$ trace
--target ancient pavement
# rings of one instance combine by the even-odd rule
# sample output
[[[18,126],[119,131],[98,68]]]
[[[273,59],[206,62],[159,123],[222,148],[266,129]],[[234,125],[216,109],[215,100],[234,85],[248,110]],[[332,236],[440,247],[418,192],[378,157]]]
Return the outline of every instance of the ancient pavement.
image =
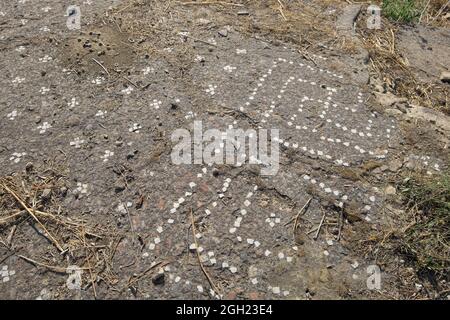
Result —
[[[29,162],[35,165],[58,164],[67,169],[67,193],[62,200],[64,212],[78,212],[90,221],[112,225],[127,235],[118,245],[116,256],[117,291],[98,280],[96,295],[102,298],[199,298],[230,297],[287,299],[306,298],[316,295],[323,298],[364,295],[366,291],[367,267],[372,264],[347,249],[340,241],[342,228],[341,211],[345,207],[370,228],[376,228],[383,220],[384,191],[367,181],[352,179],[352,169],[371,163],[386,164],[393,160],[402,141],[396,120],[372,110],[365,88],[354,83],[347,70],[335,68],[329,55],[314,55],[309,60],[288,45],[275,45],[228,30],[225,37],[214,31],[200,36],[206,43],[196,42],[191,68],[182,75],[169,58],[127,54],[131,49],[115,45],[128,39],[109,27],[86,27],[83,34],[65,28],[65,3],[58,1],[6,0],[0,6],[1,31],[0,158],[2,176],[23,171]],[[202,120],[204,128],[280,129],[280,171],[273,177],[260,177],[258,166],[172,165],[170,157],[170,134],[177,128],[192,129],[194,120]],[[49,272],[13,255],[1,262],[0,298],[93,298],[93,290],[69,290],[66,283],[68,275]],[[71,63],[81,56],[103,51],[115,51],[120,60],[116,67],[126,70],[120,78],[111,76],[96,63],[79,73]],[[23,252],[37,260],[64,266],[76,263],[69,258],[60,259],[46,240],[34,235],[33,241],[21,244]],[[81,5],[86,21],[93,21],[114,3],[110,1],[84,1]],[[129,288],[121,290],[130,276],[141,273],[160,261],[165,261],[151,277],[140,281],[138,293]],[[443,163],[426,155],[417,155],[417,161],[432,173],[440,170]],[[308,208],[300,219],[297,234],[293,235],[293,219],[311,197]],[[196,250],[212,281],[208,281],[198,264]],[[105,52],[94,59],[106,65],[110,56]],[[41,255],[33,255],[37,247],[48,248]],[[180,34],[177,41],[192,41],[189,36]],[[195,221],[195,240],[192,235],[192,217]],[[168,46],[165,51],[170,58],[171,50]],[[136,233],[142,242],[137,244]]]

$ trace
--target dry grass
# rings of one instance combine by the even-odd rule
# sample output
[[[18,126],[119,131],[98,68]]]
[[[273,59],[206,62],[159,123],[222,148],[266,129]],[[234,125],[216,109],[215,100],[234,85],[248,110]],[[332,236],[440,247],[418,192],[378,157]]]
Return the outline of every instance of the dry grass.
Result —
[[[439,176],[430,177],[411,173],[403,173],[403,180],[397,185],[403,205],[404,210],[387,205],[383,207],[384,214],[391,222],[379,231],[370,230],[370,228],[360,230],[351,237],[353,249],[373,261],[383,269],[385,273],[390,275],[392,279],[384,279],[390,283],[384,287],[395,286],[398,291],[396,296],[391,296],[389,292],[383,290],[379,293],[382,297],[392,299],[425,299],[446,298],[450,290],[449,282],[450,260],[450,170]],[[416,283],[423,284],[426,290],[413,290]]]
[[[378,79],[387,86],[388,90],[398,96],[403,97],[407,97],[410,103],[438,110],[445,113],[450,114],[450,110],[449,91],[447,87],[438,83],[424,82],[420,81],[413,72],[410,66],[398,48],[396,35],[401,26],[385,21],[383,30],[372,31],[360,25],[359,29],[361,38],[365,47],[369,51],[370,57],[370,70],[373,77]]]
[[[14,255],[40,268],[59,273],[66,273],[68,265],[77,265],[80,269],[88,271],[83,273],[87,284],[85,289],[91,286],[96,297],[96,284],[102,280],[111,286],[118,281],[112,266],[112,260],[119,236],[114,233],[112,228],[77,217],[73,214],[69,215],[62,211],[59,203],[65,195],[65,184],[64,175],[52,169],[38,172],[31,169],[25,173],[18,175],[0,178],[0,246],[11,254],[7,256]]]
[[[417,263],[419,270],[425,270],[443,276],[447,276],[450,269],[450,170],[439,177],[431,179],[430,178],[414,177],[405,179],[400,188],[405,200],[405,204],[413,214],[414,220],[414,224],[408,228],[402,238],[402,251]]]
[[[136,51],[153,56],[161,56],[184,71],[189,69],[194,58],[191,42],[204,42],[208,39],[201,39],[201,34],[214,28],[230,25],[237,31],[244,35],[270,41],[274,44],[291,43],[308,59],[312,60],[310,52],[318,53],[325,47],[335,47],[343,55],[359,52],[357,46],[352,40],[337,34],[335,26],[335,20],[341,9],[348,2],[335,0],[317,1],[306,4],[300,1],[293,2],[282,0],[258,1],[254,0],[240,1],[160,1],[136,0],[110,12],[108,18],[111,23],[118,26],[120,30],[129,34],[136,39],[151,39],[136,47]],[[372,75],[382,80],[393,93],[402,97],[408,97],[412,103],[450,113],[448,88],[434,83],[423,83],[418,80],[396,46],[396,33],[401,26],[383,19],[384,30],[370,31],[365,26],[365,18],[361,17],[358,27],[364,46],[370,53]],[[443,22],[442,18],[447,14],[449,9],[446,2],[438,0],[417,4],[416,8],[421,8],[418,18],[422,23],[437,25]],[[184,43],[180,43],[180,32],[191,31]],[[248,10],[250,16],[238,16],[237,13],[243,9]],[[196,21],[201,18],[210,21],[210,24],[198,25]],[[169,55],[163,50],[168,47],[175,48],[175,52]]]
[[[290,2],[283,0],[258,1],[254,0],[242,1],[161,1],[135,0],[121,7],[111,10],[108,14],[108,19],[122,31],[128,33],[134,37],[144,37],[152,39],[151,43],[145,43],[143,47],[151,54],[165,54],[161,51],[168,46],[180,47],[179,33],[187,30],[191,31],[191,40],[198,41],[203,39],[195,39],[195,32],[222,26],[229,25],[241,33],[251,37],[262,37],[275,40],[279,42],[288,42],[306,48],[334,40],[335,32],[333,16],[326,13],[329,5],[336,1],[325,1],[312,5],[307,5],[300,2]],[[209,20],[212,24],[204,25],[198,25],[196,20],[201,19]],[[237,12],[244,9],[251,13],[247,16],[238,16]],[[188,53],[188,45],[186,49]]]
[[[450,27],[450,0],[422,0],[422,10],[419,17],[419,23],[440,27]]]

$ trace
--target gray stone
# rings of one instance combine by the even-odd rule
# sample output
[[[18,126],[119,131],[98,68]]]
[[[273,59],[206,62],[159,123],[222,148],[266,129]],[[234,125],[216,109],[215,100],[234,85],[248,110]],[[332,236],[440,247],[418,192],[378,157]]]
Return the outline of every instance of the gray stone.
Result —
[[[395,117],[399,117],[403,116],[403,115],[402,111],[398,110],[399,109],[387,108],[389,109],[385,109],[384,112],[386,115]]]
[[[25,168],[27,172],[28,172],[32,171],[34,167],[33,163],[29,162],[30,163],[27,163]]]
[[[115,184],[115,192],[118,193],[119,193],[126,189],[126,184],[124,182],[120,181]]]
[[[135,151],[132,151],[127,154],[127,158],[128,160],[133,159],[138,152],[138,150],[133,150]]]
[[[445,83],[450,83],[450,72],[446,71],[442,72],[440,76],[440,80]]]
[[[206,25],[211,23],[211,21],[207,19],[203,18],[200,18],[196,20],[197,24],[202,25]]]
[[[377,100],[381,105],[385,107],[389,107],[397,103],[402,103],[407,102],[407,99],[398,97],[391,93],[382,94],[378,93],[375,93]]]
[[[228,31],[225,27],[224,29],[218,31],[218,34],[223,37],[227,37],[228,35]]]
[[[165,281],[165,277],[164,273],[159,273],[155,275],[152,279],[153,284],[156,285],[164,285]]]
[[[394,195],[396,194],[396,190],[394,186],[390,185],[386,187],[384,191],[385,195]]]
[[[419,106],[412,105],[407,114],[409,118],[416,119],[420,119],[432,123],[445,132],[450,133],[450,117],[443,114],[443,113],[427,108]]]
[[[361,5],[349,5],[344,8],[344,9],[342,14],[338,17],[337,21],[336,26],[339,31],[350,31],[354,30],[354,24],[361,10]]]
[[[42,199],[47,200],[49,200],[51,196],[52,190],[50,189],[45,189],[42,193]]]
[[[60,194],[64,197],[66,196],[68,189],[65,187],[61,187],[60,190]]]
[[[392,172],[396,172],[400,170],[403,166],[403,161],[399,160],[400,159],[395,159],[389,163],[389,170]]]

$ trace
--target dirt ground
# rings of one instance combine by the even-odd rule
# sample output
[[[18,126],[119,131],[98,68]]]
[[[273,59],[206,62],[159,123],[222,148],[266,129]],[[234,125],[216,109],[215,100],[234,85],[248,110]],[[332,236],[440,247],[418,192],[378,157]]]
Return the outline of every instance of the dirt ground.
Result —
[[[450,120],[441,111],[420,108],[412,97],[392,97],[385,88],[394,85],[374,72],[372,54],[361,34],[335,27],[348,2],[332,1],[203,2],[78,0],[82,15],[80,30],[68,30],[65,15],[69,1],[4,0],[0,6],[0,89],[0,299],[420,299],[447,299],[449,287],[447,280],[422,278],[400,253],[385,260],[370,240],[412,223],[403,219],[406,209],[396,188],[404,171],[438,178],[449,166]],[[194,120],[203,120],[203,128],[280,129],[280,169],[275,176],[261,176],[259,165],[173,165],[171,133],[180,127],[192,131]],[[398,35],[398,44],[421,81],[439,87],[440,110],[446,108],[449,85],[440,82],[439,74],[448,69],[449,29],[405,28]],[[374,266],[380,270],[381,287],[374,290],[368,285]]]

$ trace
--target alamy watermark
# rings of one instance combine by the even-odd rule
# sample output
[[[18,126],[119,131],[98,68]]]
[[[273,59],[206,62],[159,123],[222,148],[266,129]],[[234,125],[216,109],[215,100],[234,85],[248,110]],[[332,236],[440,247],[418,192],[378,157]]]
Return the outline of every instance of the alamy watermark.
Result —
[[[367,9],[367,16],[368,14],[367,22],[367,28],[377,30],[381,29],[381,9],[379,6],[375,5],[370,5]]]
[[[67,19],[66,21],[66,25],[69,30],[77,30],[81,29],[81,10],[79,6],[75,5],[71,5],[66,8],[66,15]],[[367,28],[377,30],[381,29],[381,8],[378,6],[373,4],[367,7]]]
[[[381,288],[381,271],[379,266],[377,265],[369,265],[367,268],[367,274],[369,274],[369,275],[366,281],[367,288],[370,290],[380,290]]]
[[[69,275],[69,276],[66,281],[66,285],[69,290],[81,290],[82,282],[82,278],[83,270],[77,266],[76,265],[72,265],[67,267],[66,271]]]
[[[186,164],[200,164],[217,165],[226,164],[238,166],[245,164],[257,164],[261,166],[261,175],[268,176],[276,175],[279,169],[279,129],[273,129],[269,130],[265,129],[239,129],[229,128],[225,131],[221,131],[217,129],[209,129],[203,132],[203,125],[202,121],[194,121],[193,130],[193,136],[187,129],[178,129],[174,131],[171,137],[172,143],[176,144],[173,149],[171,155],[172,162],[177,165]]]
[[[73,5],[71,5],[67,7],[66,12],[67,19],[66,21],[66,25],[69,30],[77,30],[81,29],[81,10],[79,6]]]

